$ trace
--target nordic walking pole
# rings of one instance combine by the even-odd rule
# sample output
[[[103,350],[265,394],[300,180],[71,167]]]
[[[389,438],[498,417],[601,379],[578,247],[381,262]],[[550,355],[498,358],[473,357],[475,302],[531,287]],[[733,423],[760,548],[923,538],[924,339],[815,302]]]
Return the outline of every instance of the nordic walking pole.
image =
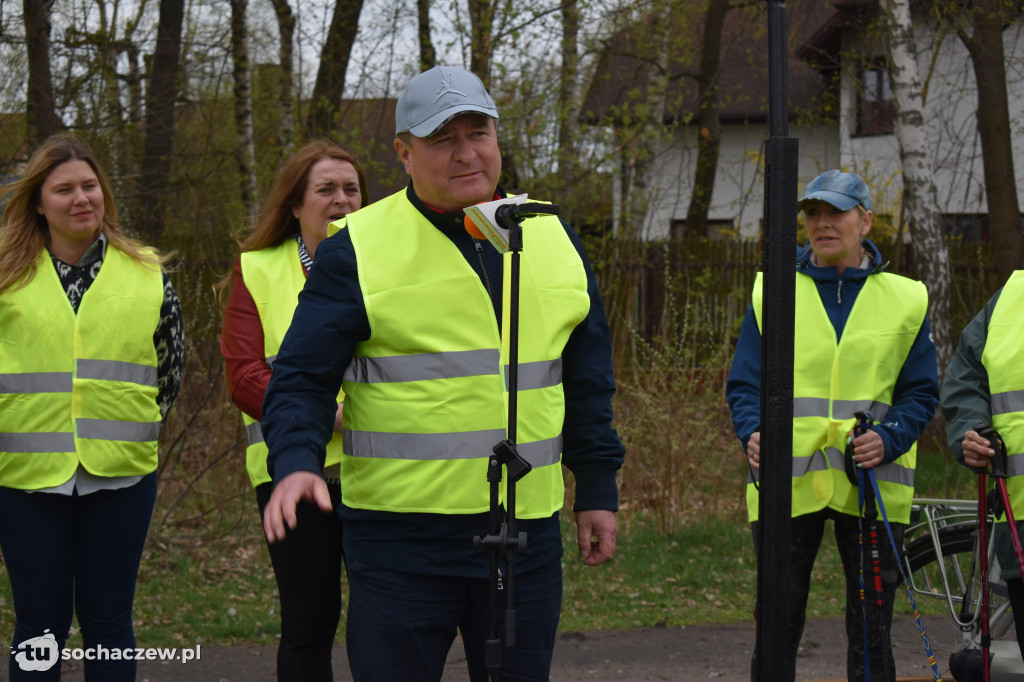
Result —
[[[990,596],[988,582],[988,544],[987,523],[988,519],[986,474],[981,470],[978,474],[978,518],[979,540],[979,565],[981,585],[981,633],[982,655],[982,682],[990,682],[990,644],[991,646],[989,615]]]
[[[992,505],[995,518],[999,518],[1000,512],[1005,511],[1019,569],[1024,580],[1024,551],[1022,547],[1006,484],[1006,479],[1009,475],[1008,457],[1005,444],[1000,436],[992,426],[982,424],[975,427],[975,431],[982,437],[987,439],[995,453],[992,459],[990,475],[994,481],[999,497],[997,504]]]

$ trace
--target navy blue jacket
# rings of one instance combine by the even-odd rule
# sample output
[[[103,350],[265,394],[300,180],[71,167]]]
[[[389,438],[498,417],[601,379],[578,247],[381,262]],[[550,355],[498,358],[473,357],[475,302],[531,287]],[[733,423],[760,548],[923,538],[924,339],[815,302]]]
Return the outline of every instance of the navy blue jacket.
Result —
[[[324,464],[325,444],[331,437],[338,390],[357,343],[369,338],[370,330],[358,279],[358,265],[347,229],[320,243],[291,325],[282,343],[264,401],[263,433],[269,447],[268,470],[276,482],[296,470],[319,472]],[[593,272],[577,235],[566,225],[566,232],[582,258],[587,274],[591,305],[589,315],[572,332],[561,357],[566,410],[563,432],[563,463],[572,471],[576,485],[575,510],[617,510],[616,472],[623,462],[624,449],[611,425],[614,384],[609,329]],[[354,509],[342,505],[338,511],[344,521],[345,557],[381,566],[447,575],[486,576],[487,552],[472,546],[471,537],[487,533],[487,515],[402,514]],[[405,196],[433,225],[451,239],[491,292],[496,318],[500,325],[502,296],[502,257],[488,241],[477,242],[464,230],[463,213],[441,213],[425,206],[409,186]],[[521,571],[562,554],[557,513],[548,519],[519,521],[520,528],[529,534],[529,550],[517,565]],[[482,474],[481,486],[489,485]]]
[[[890,463],[907,451],[920,436],[934,415],[939,399],[936,353],[926,316],[895,383],[892,406],[882,422],[872,427],[883,439],[885,447],[884,463]],[[726,396],[731,412],[735,432],[741,441],[744,451],[751,434],[759,429],[760,422],[761,336],[752,307],[749,307],[743,322],[726,389]],[[818,292],[839,341],[854,303],[866,279],[884,268],[879,251],[872,242],[865,240],[864,247],[871,261],[867,268],[846,268],[841,277],[834,266],[818,267],[811,262],[811,249],[809,245],[799,248],[797,256],[797,272],[814,279]]]

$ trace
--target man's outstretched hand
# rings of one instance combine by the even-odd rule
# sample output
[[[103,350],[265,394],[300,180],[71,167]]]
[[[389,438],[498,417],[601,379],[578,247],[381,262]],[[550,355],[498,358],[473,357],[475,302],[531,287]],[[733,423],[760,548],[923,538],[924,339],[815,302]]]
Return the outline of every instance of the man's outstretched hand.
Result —
[[[334,510],[326,483],[320,475],[306,471],[297,471],[290,474],[276,484],[264,510],[264,529],[269,542],[273,543],[284,539],[288,529],[294,529],[297,523],[296,508],[301,501],[309,501],[314,503],[325,512],[333,512]]]

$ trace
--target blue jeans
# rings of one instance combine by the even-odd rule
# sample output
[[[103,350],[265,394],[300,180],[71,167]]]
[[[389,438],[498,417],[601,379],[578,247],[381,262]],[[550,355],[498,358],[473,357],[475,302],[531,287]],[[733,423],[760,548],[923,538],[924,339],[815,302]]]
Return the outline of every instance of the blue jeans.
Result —
[[[85,496],[32,492],[0,487],[0,541],[12,588],[15,616],[15,627],[10,660],[10,680],[60,680],[60,660],[46,670],[24,671],[14,655],[19,644],[47,633],[55,637],[58,658],[68,636],[73,612],[77,613],[85,648],[123,649],[136,647],[131,617],[137,575],[156,496],[156,472],[127,488],[99,491]],[[84,664],[85,680],[118,682],[135,680],[136,666],[135,660],[85,660]]]
[[[470,677],[473,682],[485,682],[488,678],[483,645],[488,636],[490,587],[487,579],[440,576],[381,569],[348,558],[347,563],[350,590],[346,642],[353,679],[357,682],[436,682],[441,679],[447,655],[458,629],[462,636]],[[502,647],[500,679],[504,682],[544,682],[548,681],[561,605],[562,581],[560,560],[556,560],[516,577],[517,640],[515,648]],[[503,643],[505,599],[503,595],[499,603],[498,623]]]

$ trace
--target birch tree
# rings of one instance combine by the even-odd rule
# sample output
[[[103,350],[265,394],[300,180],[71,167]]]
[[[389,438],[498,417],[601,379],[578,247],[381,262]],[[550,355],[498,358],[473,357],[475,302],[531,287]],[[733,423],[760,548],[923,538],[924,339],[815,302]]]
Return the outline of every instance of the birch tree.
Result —
[[[917,273],[927,288],[929,297],[928,313],[937,353],[940,379],[952,355],[953,348],[950,318],[950,259],[942,227],[942,220],[933,179],[933,170],[927,125],[923,112],[922,86],[918,71],[916,47],[912,30],[909,0],[885,0],[880,7],[889,55],[888,64],[896,113],[896,134],[899,145],[903,180],[903,214],[917,254]]]
[[[231,48],[233,68],[233,88],[237,151],[235,155],[239,167],[241,198],[248,224],[255,222],[258,206],[258,194],[255,164],[255,150],[250,70],[249,66],[248,47],[247,12],[248,0],[231,0]]]

